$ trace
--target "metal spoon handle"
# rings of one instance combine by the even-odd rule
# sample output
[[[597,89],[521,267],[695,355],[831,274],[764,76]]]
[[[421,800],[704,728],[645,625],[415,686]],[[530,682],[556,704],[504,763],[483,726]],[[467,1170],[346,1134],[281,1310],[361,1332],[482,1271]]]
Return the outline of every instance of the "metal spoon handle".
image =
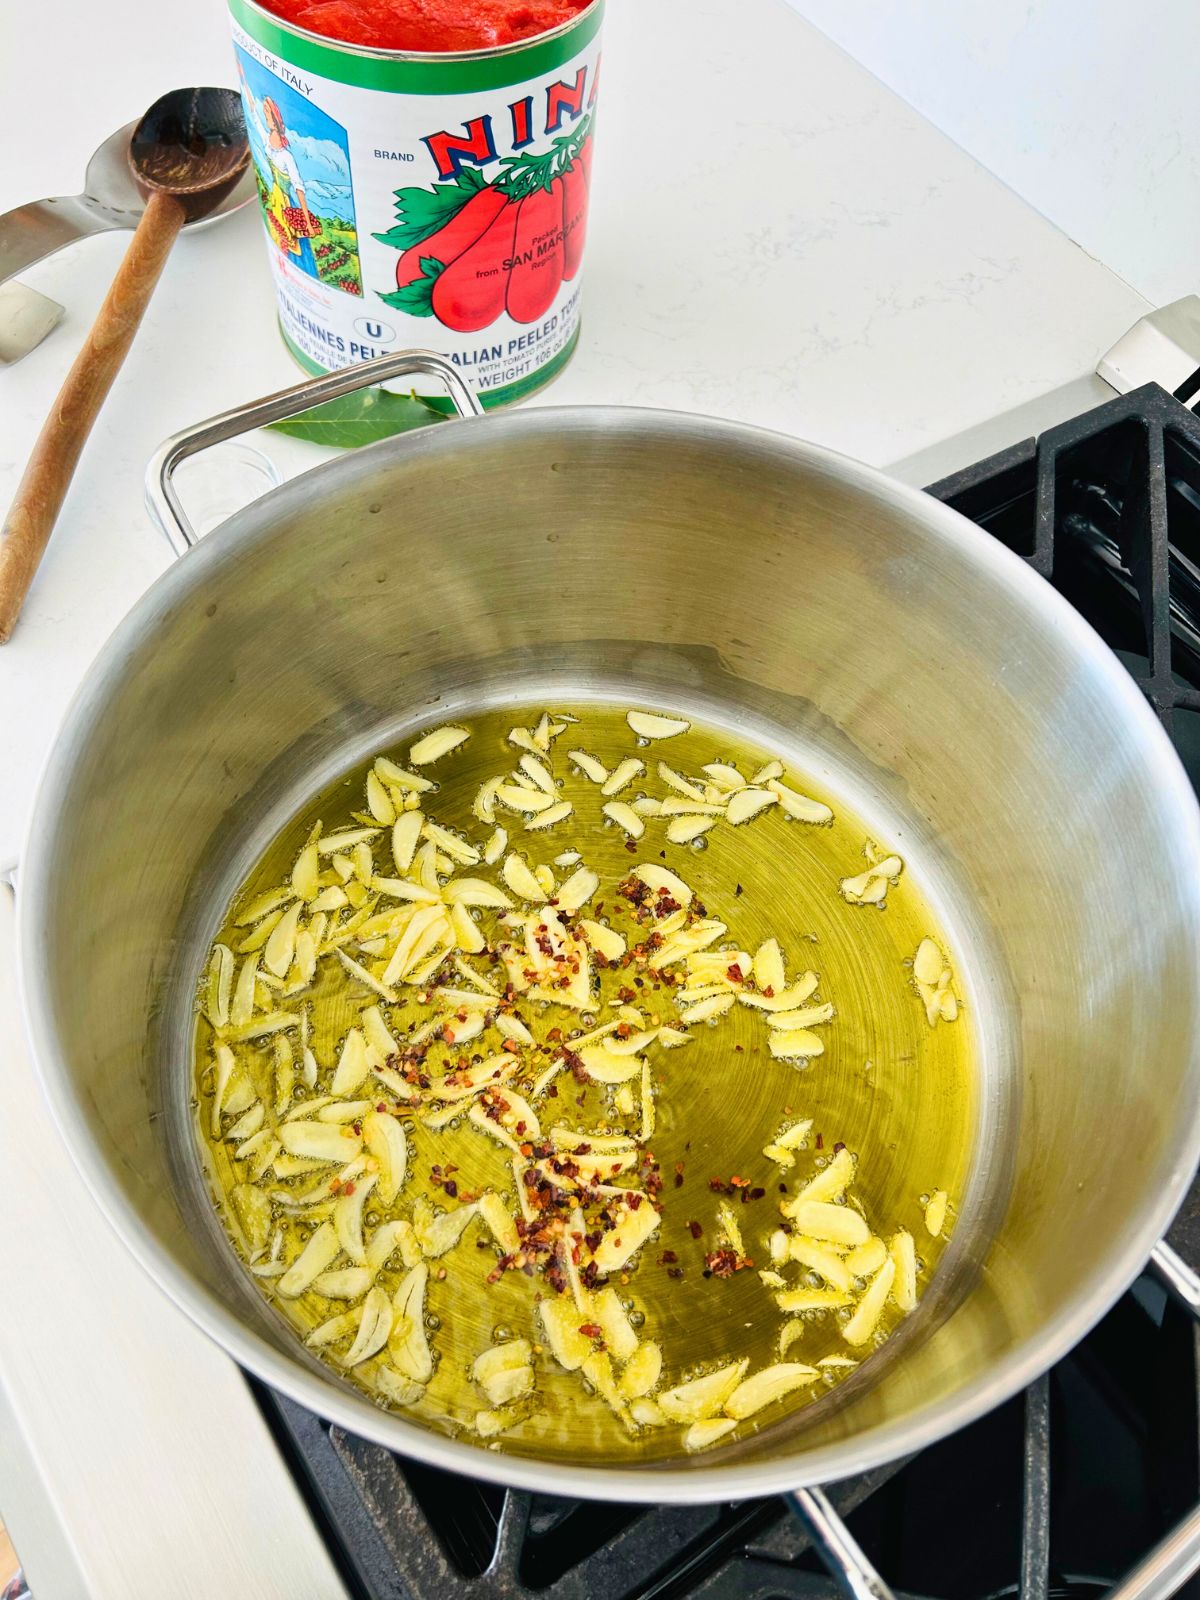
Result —
[[[19,273],[69,244],[97,233],[131,225],[131,221],[115,213],[107,218],[101,209],[82,196],[45,199],[28,203],[0,215],[0,283]]]
[[[0,644],[9,639],[53,528],[84,445],[110,387],[125,358],[173,244],[185,220],[184,204],[169,194],[157,192],[152,194],[98,315],[44,423],[0,534]]]

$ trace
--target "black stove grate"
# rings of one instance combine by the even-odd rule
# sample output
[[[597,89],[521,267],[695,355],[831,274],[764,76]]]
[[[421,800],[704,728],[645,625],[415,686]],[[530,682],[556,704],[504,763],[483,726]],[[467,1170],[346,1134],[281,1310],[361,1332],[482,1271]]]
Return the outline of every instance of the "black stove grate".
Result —
[[[829,1495],[896,1594],[951,1600],[1086,1600],[1103,1594],[1200,1500],[1200,1329],[1149,1275],[1132,1289],[1074,1352],[1028,1390],[977,1423],[908,1460],[833,1487]],[[253,1383],[259,1403],[307,1498],[354,1600],[830,1600],[836,1592],[781,1498],[695,1508],[598,1505],[508,1491],[425,1467],[330,1426],[278,1394]],[[1015,551],[1063,594],[1117,652],[1159,716],[1200,791],[1200,422],[1180,401],[1149,385],[931,486],[930,491]],[[1200,1193],[1194,1188],[1169,1237],[1191,1268],[1200,1270]],[[1181,1592],[1200,1600],[1195,1579]]]

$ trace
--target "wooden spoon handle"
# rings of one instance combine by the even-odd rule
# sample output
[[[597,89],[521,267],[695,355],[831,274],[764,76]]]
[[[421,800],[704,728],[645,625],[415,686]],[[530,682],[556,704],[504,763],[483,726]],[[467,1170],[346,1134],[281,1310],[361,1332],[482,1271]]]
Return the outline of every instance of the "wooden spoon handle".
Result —
[[[169,193],[153,192],[131,240],[107,296],[41,430],[0,534],[0,645],[9,639],[53,528],[83,448],[101,406],[123,362],[186,214],[183,204]]]

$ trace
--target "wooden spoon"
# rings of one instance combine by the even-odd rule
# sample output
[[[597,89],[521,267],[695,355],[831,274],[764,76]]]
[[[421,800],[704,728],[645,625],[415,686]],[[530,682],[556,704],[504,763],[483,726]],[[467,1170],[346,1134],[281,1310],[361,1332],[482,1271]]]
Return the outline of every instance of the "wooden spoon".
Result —
[[[0,645],[9,639],[57,518],[83,448],[101,406],[126,355],[180,228],[219,203],[247,166],[250,156],[238,93],[234,90],[204,88],[173,91],[156,101],[134,129],[128,157],[136,182],[146,197],[146,207],[103,304],[43,426],[0,533]]]

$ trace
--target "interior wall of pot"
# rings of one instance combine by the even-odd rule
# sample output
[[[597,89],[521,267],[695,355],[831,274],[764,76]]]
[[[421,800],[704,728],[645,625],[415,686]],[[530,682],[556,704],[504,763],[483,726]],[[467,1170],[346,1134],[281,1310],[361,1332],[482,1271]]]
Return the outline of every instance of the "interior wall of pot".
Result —
[[[973,535],[834,461],[767,436],[627,411],[529,412],[441,427],[338,460],[236,517],[168,575],[88,687],[56,758],[27,869],[43,910],[34,960],[53,1015],[58,1058],[48,1064],[61,1115],[99,1151],[109,1183],[183,1268],[300,1360],[292,1341],[259,1311],[217,1233],[187,1154],[187,1006],[224,898],[267,835],[316,784],[408,723],[544,683],[640,685],[644,699],[735,706],[830,754],[850,780],[908,821],[971,943],[985,1076],[978,1179],[938,1316],[804,1436],[816,1442],[942,1403],[1097,1282],[1105,1259],[1186,1160],[1197,1110],[1195,957],[1200,877],[1163,839],[1194,836],[1178,790],[1161,782],[1163,750],[1080,651],[1074,625],[1037,617],[1008,575],[986,575]],[[744,1455],[794,1444],[801,1418],[736,1447]]]

